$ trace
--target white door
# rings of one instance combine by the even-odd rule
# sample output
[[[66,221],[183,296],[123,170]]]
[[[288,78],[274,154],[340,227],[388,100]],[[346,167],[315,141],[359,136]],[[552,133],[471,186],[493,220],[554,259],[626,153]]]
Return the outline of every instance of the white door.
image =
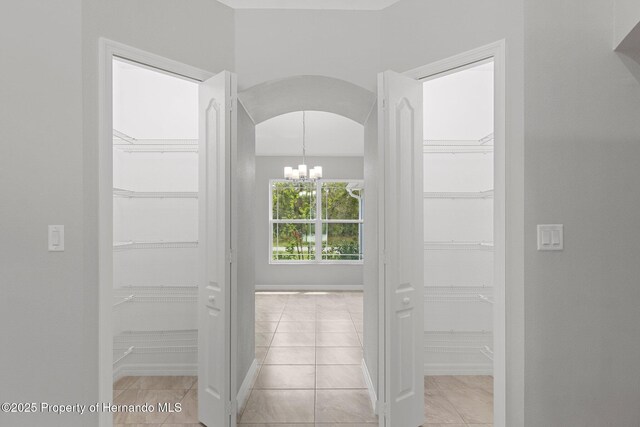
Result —
[[[383,171],[384,185],[379,197],[380,233],[384,272],[381,276],[384,293],[384,330],[381,335],[384,345],[384,395],[384,425],[388,427],[416,427],[422,425],[424,420],[423,381],[423,312],[424,308],[423,291],[423,179],[422,88],[420,82],[391,71],[380,73],[378,80],[379,112],[379,164]]]
[[[198,348],[198,419],[208,427],[229,427],[232,421],[232,387],[231,364],[232,359],[231,308],[231,251],[232,247],[231,232],[231,158],[232,136],[235,125],[231,109],[236,90],[234,76],[226,70],[200,84],[199,97],[199,247]]]

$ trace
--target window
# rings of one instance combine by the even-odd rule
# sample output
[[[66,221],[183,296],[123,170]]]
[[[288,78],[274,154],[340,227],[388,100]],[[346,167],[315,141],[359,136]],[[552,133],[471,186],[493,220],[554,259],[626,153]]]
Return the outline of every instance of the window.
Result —
[[[358,263],[362,261],[363,194],[361,181],[325,180],[309,183],[301,183],[282,180],[271,180],[270,185],[270,220],[271,232],[270,262],[297,263]]]

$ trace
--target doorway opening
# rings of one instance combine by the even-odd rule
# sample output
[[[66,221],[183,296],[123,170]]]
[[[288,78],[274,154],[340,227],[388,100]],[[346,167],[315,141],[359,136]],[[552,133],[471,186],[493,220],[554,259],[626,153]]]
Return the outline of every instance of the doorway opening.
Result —
[[[427,423],[489,424],[504,427],[506,422],[506,264],[505,253],[506,239],[505,72],[505,41],[500,41],[418,68],[406,73],[424,83],[424,217],[425,237],[424,252],[425,306],[424,330],[425,336],[425,417]]]
[[[493,166],[494,114],[493,61],[489,60],[469,68],[424,82],[424,140],[425,312],[425,414],[428,423],[493,424],[493,193],[494,189]]]
[[[246,402],[239,410],[238,425],[261,423],[332,423],[336,425],[355,423],[377,423],[362,370],[363,350],[363,295],[362,291],[364,202],[364,130],[361,124],[340,115],[319,111],[296,111],[274,117],[257,125],[255,130],[256,152],[255,266],[256,272],[255,316],[255,350],[257,365],[255,381],[246,393]],[[285,166],[302,164],[302,140],[305,131],[306,161],[309,167],[322,166],[323,179],[305,182],[286,180],[283,175]]]
[[[114,414],[113,425],[137,422],[157,422],[180,423],[198,421],[191,415],[196,404],[197,346],[198,325],[196,312],[198,257],[198,84],[193,81],[119,58],[112,58],[113,176],[113,401],[115,405],[155,404],[166,402],[183,407],[185,412],[173,414],[157,411],[153,414],[119,412]]]

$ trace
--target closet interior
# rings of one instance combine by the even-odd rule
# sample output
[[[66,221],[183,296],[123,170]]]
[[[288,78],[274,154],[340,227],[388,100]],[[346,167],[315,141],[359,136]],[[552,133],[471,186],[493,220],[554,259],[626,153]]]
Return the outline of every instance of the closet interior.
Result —
[[[195,82],[122,60],[113,60],[113,226],[113,371],[114,381],[126,376],[161,375],[197,375],[197,317],[196,313],[198,241],[198,87]]]
[[[493,107],[493,62],[489,61],[427,80],[424,84],[424,188],[425,348],[425,375],[492,375],[493,369],[493,253],[493,134],[494,130]]]

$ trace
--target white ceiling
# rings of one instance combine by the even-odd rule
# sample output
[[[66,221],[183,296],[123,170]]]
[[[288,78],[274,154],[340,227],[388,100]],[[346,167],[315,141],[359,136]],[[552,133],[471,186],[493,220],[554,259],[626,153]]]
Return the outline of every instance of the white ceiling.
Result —
[[[364,156],[364,129],[362,125],[350,119],[332,113],[313,111],[306,111],[306,148],[307,156]],[[256,126],[256,156],[302,156],[302,112],[294,112],[281,115],[265,121]]]
[[[219,2],[236,9],[293,9],[356,10],[381,10],[400,0],[218,0]]]

